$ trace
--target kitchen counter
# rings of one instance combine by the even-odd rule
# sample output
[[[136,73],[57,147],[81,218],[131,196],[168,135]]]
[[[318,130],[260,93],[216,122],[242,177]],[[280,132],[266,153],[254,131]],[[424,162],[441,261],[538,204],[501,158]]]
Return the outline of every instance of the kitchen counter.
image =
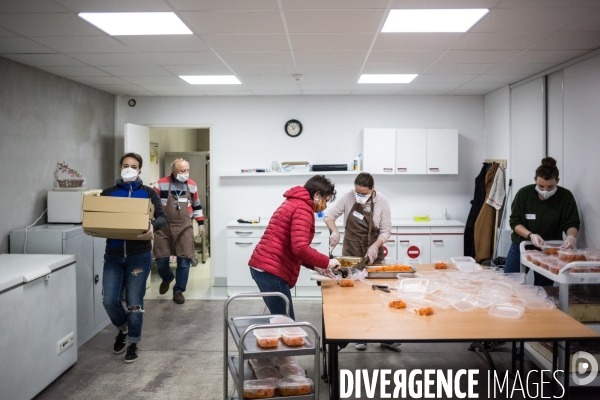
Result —
[[[465,224],[462,222],[455,220],[433,220],[426,222],[416,222],[413,220],[392,220],[392,226],[399,227],[442,227],[440,226],[449,227],[463,227]],[[240,223],[234,220],[228,223],[227,227],[267,227],[269,219],[261,219],[260,223],[254,224]],[[316,221],[315,226],[320,227],[324,227],[327,225],[322,221]],[[341,217],[338,221],[342,221]],[[337,225],[341,227],[341,225]]]

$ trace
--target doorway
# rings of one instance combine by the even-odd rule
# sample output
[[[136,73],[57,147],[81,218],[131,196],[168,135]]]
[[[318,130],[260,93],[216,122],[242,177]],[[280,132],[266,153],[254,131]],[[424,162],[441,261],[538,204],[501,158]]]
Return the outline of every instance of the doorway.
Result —
[[[190,164],[190,179],[196,183],[198,194],[204,217],[205,233],[203,238],[197,238],[198,224],[193,220],[195,243],[195,256],[191,264],[188,282],[184,295],[186,299],[203,299],[212,294],[211,278],[210,245],[210,127],[148,127],[126,124],[125,135],[125,152],[132,151],[140,153],[149,162],[142,169],[142,177],[144,184],[153,187],[159,179],[171,174],[171,163],[177,158],[185,158]],[[159,287],[162,280],[158,274],[156,264],[153,262],[146,298],[155,299],[172,299],[174,282],[170,285],[170,290],[164,295],[159,295]],[[171,269],[175,274],[176,264],[176,257],[171,257]],[[141,150],[147,151],[147,158],[140,152]]]

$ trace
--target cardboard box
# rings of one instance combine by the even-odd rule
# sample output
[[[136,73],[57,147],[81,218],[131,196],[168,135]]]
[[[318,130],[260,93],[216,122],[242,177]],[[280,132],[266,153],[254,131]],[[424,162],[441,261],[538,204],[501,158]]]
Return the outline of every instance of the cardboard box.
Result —
[[[115,239],[132,240],[142,240],[136,237],[148,230],[149,220],[154,219],[154,207],[149,199],[130,198],[88,195],[84,196],[82,208],[83,212],[83,229],[92,233],[99,237]]]

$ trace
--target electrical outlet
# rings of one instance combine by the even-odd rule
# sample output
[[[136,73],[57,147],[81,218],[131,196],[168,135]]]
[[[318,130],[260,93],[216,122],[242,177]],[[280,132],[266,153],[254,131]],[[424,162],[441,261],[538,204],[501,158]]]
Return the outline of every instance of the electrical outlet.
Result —
[[[75,340],[74,333],[72,332],[62,339],[58,341],[57,346],[57,354],[61,353],[66,349],[75,343]]]

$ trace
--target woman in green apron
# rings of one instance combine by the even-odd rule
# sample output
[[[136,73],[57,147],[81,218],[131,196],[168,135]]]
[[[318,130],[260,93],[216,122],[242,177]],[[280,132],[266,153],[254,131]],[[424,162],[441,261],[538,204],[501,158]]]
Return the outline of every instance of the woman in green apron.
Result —
[[[363,172],[358,175],[354,182],[354,189],[340,197],[338,201],[327,209],[324,220],[331,232],[330,239],[330,248],[334,248],[340,242],[340,234],[335,224],[335,220],[343,214],[345,229],[342,252],[342,256],[365,257],[368,264],[377,264],[382,262],[385,256],[383,246],[390,237],[391,229],[391,213],[388,201],[382,194],[374,190],[374,180],[372,175]],[[366,350],[366,343],[356,343],[355,347],[360,350]],[[397,347],[397,345],[381,344],[385,346]]]

